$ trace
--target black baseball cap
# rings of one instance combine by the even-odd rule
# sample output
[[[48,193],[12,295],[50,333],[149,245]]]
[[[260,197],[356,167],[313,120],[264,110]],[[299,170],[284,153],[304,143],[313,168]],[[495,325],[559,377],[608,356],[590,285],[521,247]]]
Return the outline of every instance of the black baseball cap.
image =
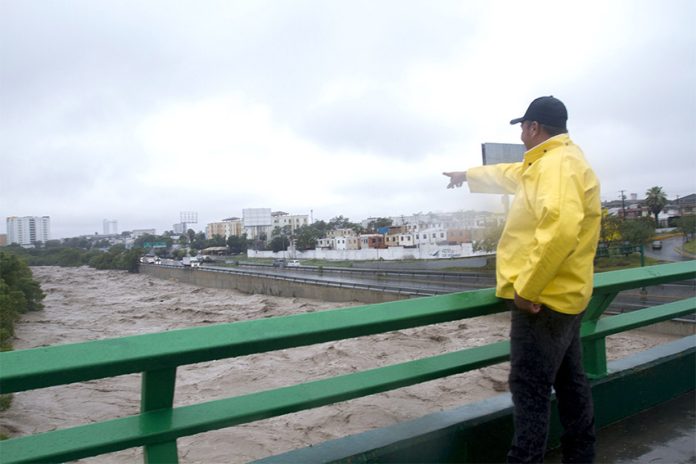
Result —
[[[552,96],[542,96],[532,101],[523,117],[514,119],[509,122],[513,125],[525,121],[536,121],[541,124],[559,128],[566,129],[566,124],[568,117],[567,111],[565,105],[559,100]]]

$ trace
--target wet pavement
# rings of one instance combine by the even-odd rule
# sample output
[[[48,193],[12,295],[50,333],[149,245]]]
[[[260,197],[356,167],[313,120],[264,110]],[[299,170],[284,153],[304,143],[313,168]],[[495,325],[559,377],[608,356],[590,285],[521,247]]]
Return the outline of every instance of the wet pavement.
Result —
[[[678,250],[684,245],[684,241],[682,237],[676,237],[662,240],[662,249],[654,250],[649,242],[645,247],[645,255],[652,258],[662,261],[676,262],[679,261],[687,261],[693,259],[692,257],[682,255]]]
[[[602,429],[598,432],[597,453],[596,463],[629,464],[637,463],[664,464],[696,464],[696,393],[693,391],[686,394]],[[555,450],[547,454],[545,463],[562,463],[560,450]]]

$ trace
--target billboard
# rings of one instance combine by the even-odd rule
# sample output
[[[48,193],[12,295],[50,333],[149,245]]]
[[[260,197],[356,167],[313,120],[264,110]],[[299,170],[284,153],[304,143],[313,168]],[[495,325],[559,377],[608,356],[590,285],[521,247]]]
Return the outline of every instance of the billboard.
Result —
[[[482,155],[483,165],[489,165],[503,163],[509,163],[520,162],[522,161],[526,150],[523,144],[495,143],[482,143]]]
[[[244,227],[272,226],[273,223],[270,208],[248,208],[242,210],[243,219],[243,223]]]

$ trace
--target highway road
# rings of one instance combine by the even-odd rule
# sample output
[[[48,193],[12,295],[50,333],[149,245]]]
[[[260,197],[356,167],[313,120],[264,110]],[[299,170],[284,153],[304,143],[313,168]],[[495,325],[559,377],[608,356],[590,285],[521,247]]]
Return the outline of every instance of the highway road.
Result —
[[[433,295],[495,287],[495,278],[492,272],[476,272],[458,273],[435,271],[407,270],[384,270],[353,268],[320,268],[309,266],[304,266],[297,268],[275,268],[268,265],[242,265],[232,268],[204,265],[203,268],[257,275],[261,278],[265,277],[284,278],[301,282],[329,285],[356,286],[410,293],[416,296]],[[609,311],[623,312],[650,306],[654,306],[690,297],[696,295],[696,281],[690,281],[667,284],[621,292],[610,306]]]
[[[662,249],[657,250],[653,250],[650,244],[646,245],[645,250],[645,255],[658,260],[673,262],[690,260],[691,258],[683,256],[677,252],[677,248],[681,248],[683,245],[683,238],[681,237],[669,238],[671,239],[662,240]]]

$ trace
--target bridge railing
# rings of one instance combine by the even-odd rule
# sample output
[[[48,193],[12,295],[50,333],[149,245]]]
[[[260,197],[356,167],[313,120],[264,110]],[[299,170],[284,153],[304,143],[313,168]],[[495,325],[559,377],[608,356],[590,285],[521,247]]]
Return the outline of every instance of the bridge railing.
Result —
[[[173,407],[177,366],[309,345],[504,312],[504,304],[495,297],[493,288],[474,291],[280,317],[215,325],[142,335],[0,353],[0,393],[9,393],[142,372],[141,412],[136,415],[28,436],[0,441],[0,459],[3,463],[65,461],[142,446],[146,462],[177,462],[177,438],[299,411],[419,383],[503,362],[509,358],[509,343],[505,341],[295,385],[181,407]],[[608,335],[696,312],[696,297],[599,319],[619,291],[696,278],[696,261],[692,261],[596,274],[594,292],[583,323],[582,332],[588,375],[599,377],[607,374],[605,340]]]

